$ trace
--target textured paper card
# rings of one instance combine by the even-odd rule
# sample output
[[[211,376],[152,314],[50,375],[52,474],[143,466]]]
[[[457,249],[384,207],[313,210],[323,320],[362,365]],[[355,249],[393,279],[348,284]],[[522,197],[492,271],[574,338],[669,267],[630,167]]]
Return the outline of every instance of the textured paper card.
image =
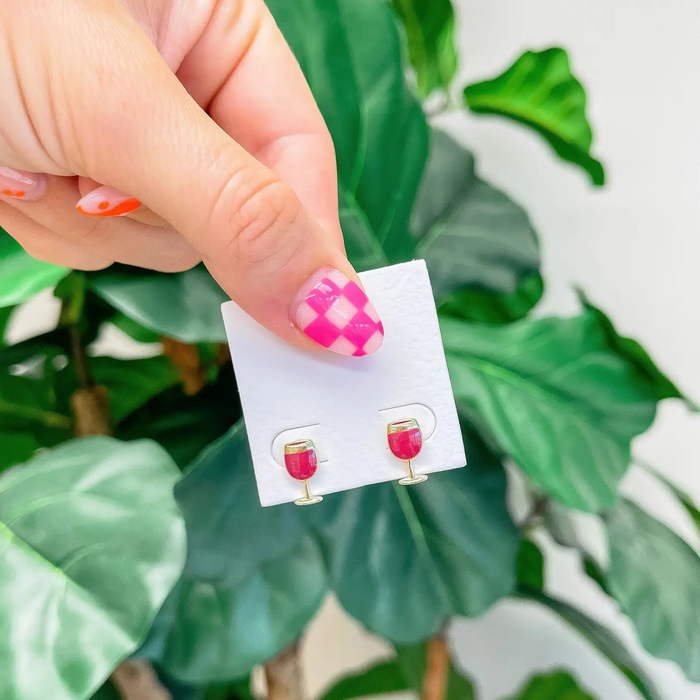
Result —
[[[388,422],[414,417],[420,425],[424,438],[423,449],[412,464],[417,474],[426,474],[465,466],[466,460],[428,273],[424,261],[415,261],[362,273],[360,277],[386,328],[384,343],[376,354],[359,358],[342,356],[325,351],[314,352],[296,349],[259,325],[233,302],[224,303],[222,310],[242,403],[260,498],[263,507],[293,501],[302,495],[302,485],[289,476],[284,467],[283,450],[285,443],[304,438],[314,440],[319,456],[318,473],[309,481],[312,493],[321,495],[401,478],[407,474],[406,466],[389,452],[386,433]]]

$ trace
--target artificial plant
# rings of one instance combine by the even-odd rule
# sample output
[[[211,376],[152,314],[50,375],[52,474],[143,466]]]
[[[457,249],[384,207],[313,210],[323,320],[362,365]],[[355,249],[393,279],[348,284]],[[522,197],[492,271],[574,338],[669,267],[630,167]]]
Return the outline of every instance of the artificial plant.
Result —
[[[665,698],[615,634],[571,604],[547,594],[543,555],[533,540],[540,529],[579,553],[584,568],[630,619],[648,652],[676,662],[691,681],[700,682],[700,557],[681,538],[617,492],[631,461],[630,441],[650,427],[660,400],[685,398],[636,341],[619,336],[609,318],[581,294],[581,312],[572,318],[531,318],[543,291],[537,233],[522,208],[479,176],[472,153],[429,123],[425,110],[461,108],[506,118],[535,130],[559,157],[586,172],[594,186],[604,183],[604,167],[591,153],[592,133],[585,114],[585,93],[561,48],[527,52],[500,76],[463,88],[455,83],[454,12],[446,0],[271,0],[267,2],[303,69],[336,142],[341,219],[349,257],[359,270],[424,257],[431,273],[469,464],[464,469],[435,475],[411,491],[386,483],[328,497],[308,512],[290,505],[263,509],[259,504],[219,308],[226,297],[203,266],[171,276],[118,265],[100,272],[70,271],[33,260],[5,232],[0,232],[0,336],[19,307],[49,287],[62,303],[55,329],[0,349],[0,670],[2,700],[83,700],[127,696],[123,660],[156,671],[174,698],[244,698],[252,667],[265,664],[270,697],[293,693],[297,642],[330,590],[353,618],[396,645],[396,659],[342,680],[326,693],[330,700],[412,689],[430,700],[478,698],[478,689],[452,665],[443,633],[452,617],[480,615],[509,595],[534,602],[560,616],[610,660],[646,700]],[[531,678],[516,695],[521,700],[586,700],[585,680],[563,670]],[[594,514],[608,532],[609,560],[601,563],[585,551],[569,524],[571,509]],[[94,353],[94,342],[110,324],[130,336],[152,355],[131,361]],[[506,461],[525,476],[531,507],[527,518],[515,523],[506,503]],[[676,490],[681,504],[700,522],[693,500]]]

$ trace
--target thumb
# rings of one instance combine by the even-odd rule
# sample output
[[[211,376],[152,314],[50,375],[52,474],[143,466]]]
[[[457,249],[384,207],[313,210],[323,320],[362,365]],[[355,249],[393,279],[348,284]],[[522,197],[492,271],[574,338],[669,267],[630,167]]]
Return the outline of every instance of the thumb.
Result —
[[[195,248],[218,283],[252,317],[279,336],[299,346],[319,345],[341,354],[359,356],[377,351],[383,339],[383,328],[336,236],[322,229],[289,186],[232,139],[194,102],[143,32],[128,19],[128,31],[112,32],[101,59],[106,65],[103,71],[93,71],[81,81],[80,110],[82,165],[89,177],[129,193],[169,222]],[[330,139],[321,120],[322,137]]]

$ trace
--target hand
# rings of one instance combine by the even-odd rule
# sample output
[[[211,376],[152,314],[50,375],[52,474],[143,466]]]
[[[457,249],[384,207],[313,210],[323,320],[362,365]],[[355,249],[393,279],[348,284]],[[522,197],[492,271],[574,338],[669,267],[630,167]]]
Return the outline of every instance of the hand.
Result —
[[[286,340],[305,348],[320,345],[345,354],[366,354],[379,348],[384,333],[376,313],[357,284],[358,278],[345,256],[338,214],[335,158],[332,141],[299,67],[262,0],[25,0],[19,3],[0,2],[0,94],[3,103],[0,132],[0,224],[36,258],[76,269],[95,270],[116,261],[163,271],[181,271],[203,261],[224,290],[255,319]]]

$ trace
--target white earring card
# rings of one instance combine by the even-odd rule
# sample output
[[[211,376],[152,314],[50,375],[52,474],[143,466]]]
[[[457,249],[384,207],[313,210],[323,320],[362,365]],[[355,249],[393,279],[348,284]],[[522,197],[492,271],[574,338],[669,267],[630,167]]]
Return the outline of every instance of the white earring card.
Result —
[[[427,474],[466,466],[466,459],[454,400],[445,359],[433,295],[425,263],[419,260],[361,273],[360,278],[383,323],[385,332],[384,344],[375,354],[363,357],[348,357],[322,350],[310,351],[297,349],[263,328],[233,302],[224,303],[222,311],[238,384],[261,504],[268,506],[294,501],[303,495],[303,485],[289,476],[284,465],[284,444],[305,438],[314,441],[318,456],[318,470],[309,482],[311,492],[317,496],[402,478],[407,475],[406,463],[393,456],[388,447],[387,424],[399,420],[416,418],[423,436],[423,449],[412,462],[416,474]]]

